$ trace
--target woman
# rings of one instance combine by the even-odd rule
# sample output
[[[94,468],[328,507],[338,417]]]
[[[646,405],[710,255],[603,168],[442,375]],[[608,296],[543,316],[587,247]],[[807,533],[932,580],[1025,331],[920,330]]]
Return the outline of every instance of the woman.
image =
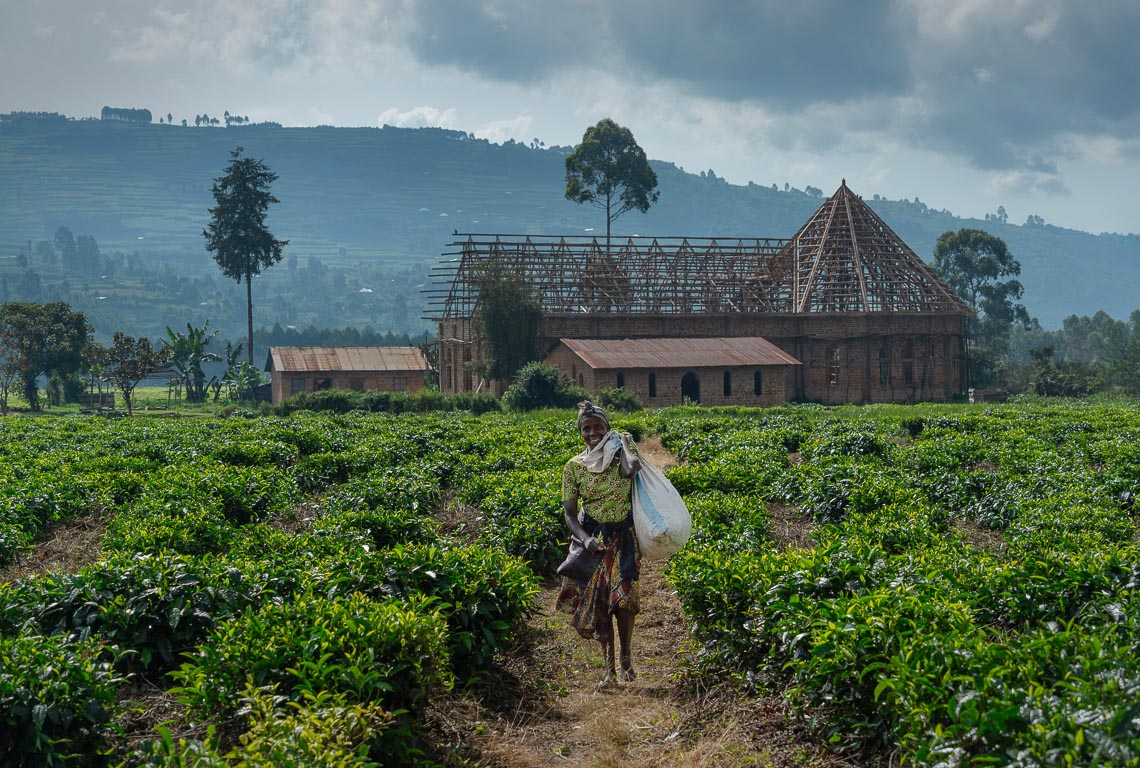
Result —
[[[606,671],[600,684],[609,685],[616,680],[614,637],[614,618],[621,647],[621,679],[631,681],[635,676],[631,660],[631,646],[634,617],[639,610],[639,553],[632,523],[632,479],[641,468],[640,459],[629,434],[612,431],[605,411],[587,401],[579,404],[578,430],[587,448],[564,465],[562,489],[564,520],[569,530],[589,551],[602,553],[599,564],[584,581],[564,577],[557,603],[557,609],[571,614],[571,624],[584,638],[593,638],[601,642]]]

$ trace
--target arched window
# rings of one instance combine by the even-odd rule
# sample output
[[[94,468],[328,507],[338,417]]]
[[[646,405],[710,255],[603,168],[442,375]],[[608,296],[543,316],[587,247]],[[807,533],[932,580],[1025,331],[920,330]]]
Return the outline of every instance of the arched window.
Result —
[[[762,372],[758,368],[754,373],[754,395],[759,396],[763,394],[763,389]]]
[[[731,396],[732,392],[731,377],[731,373],[729,370],[725,370],[723,374],[723,395],[726,397]]]
[[[655,372],[650,372],[648,375],[648,393],[649,397],[656,397],[656,376]]]
[[[578,385],[582,387],[584,387],[585,386],[584,381],[584,374],[581,372],[579,372],[578,377]]]
[[[696,373],[692,371],[688,371],[682,376],[681,383],[681,387],[682,403],[695,404],[700,403],[700,380]]]
[[[625,372],[619,371],[616,374],[616,387],[620,389],[624,387],[625,380],[624,373]]]

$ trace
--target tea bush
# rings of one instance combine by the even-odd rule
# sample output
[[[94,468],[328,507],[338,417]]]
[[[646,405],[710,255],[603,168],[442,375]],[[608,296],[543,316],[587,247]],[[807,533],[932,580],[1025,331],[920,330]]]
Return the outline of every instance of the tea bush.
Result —
[[[266,606],[246,613],[237,620],[219,624],[172,676],[179,683],[178,694],[194,712],[204,716],[233,711],[245,687],[275,686],[280,694],[294,701],[325,692],[344,695],[346,701],[355,704],[377,703],[389,710],[421,710],[434,688],[452,684],[448,664],[446,627],[442,618],[430,611],[430,601],[376,601],[356,593],[337,600],[305,593],[290,603]]]
[[[89,641],[75,643],[59,637],[47,637],[25,632],[17,637],[0,637],[0,748],[0,763],[11,766],[63,766],[73,764],[70,755],[93,755],[104,749],[111,730],[109,722],[117,685],[122,681],[99,646]]]
[[[532,600],[539,590],[525,562],[501,552],[478,546],[444,548],[419,545],[398,545],[390,549],[330,564],[327,573],[317,577],[313,588],[328,596],[360,593],[379,599],[389,598],[414,599],[419,595],[434,600],[433,607],[446,619],[448,630],[447,642],[453,671],[461,682],[466,682],[488,667],[496,655],[506,648],[518,623],[536,610]]]

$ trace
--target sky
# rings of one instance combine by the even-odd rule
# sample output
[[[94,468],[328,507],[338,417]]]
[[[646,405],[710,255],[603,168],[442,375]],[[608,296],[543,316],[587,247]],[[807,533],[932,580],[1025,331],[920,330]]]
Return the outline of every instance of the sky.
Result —
[[[50,111],[74,117],[97,116],[103,106],[141,108],[180,119],[229,113],[290,126],[443,126],[491,140],[574,146],[587,128],[606,116],[629,128],[651,159],[670,161],[691,172],[710,170],[732,183],[837,189],[842,178],[860,195],[913,199],[960,216],[981,218],[1003,206],[1012,224],[1040,215],[1050,224],[1093,232],[1140,233],[1140,60],[1140,0],[378,0],[0,0],[0,111]]]

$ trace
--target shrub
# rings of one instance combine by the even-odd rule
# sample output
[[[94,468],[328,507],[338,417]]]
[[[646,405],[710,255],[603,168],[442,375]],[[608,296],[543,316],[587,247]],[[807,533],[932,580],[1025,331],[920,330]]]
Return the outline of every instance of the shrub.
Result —
[[[350,703],[344,694],[305,694],[303,700],[280,706],[274,687],[247,689],[241,708],[249,722],[249,730],[240,736],[238,745],[223,755],[215,738],[200,740],[174,739],[167,728],[159,727],[159,740],[147,746],[135,758],[146,768],[188,768],[274,768],[278,766],[320,766],[324,768],[375,768],[383,764],[409,764],[411,731],[378,705]]]
[[[379,703],[387,709],[421,710],[434,687],[449,684],[446,624],[437,614],[428,612],[423,601],[409,603],[394,601],[378,602],[358,594],[335,600],[307,593],[288,605],[269,605],[218,626],[179,669],[170,674],[179,682],[178,694],[193,711],[202,714],[233,711],[246,686],[276,686],[281,694],[296,702],[325,691],[343,695],[348,703]]]
[[[65,639],[25,634],[15,638],[0,637],[0,724],[0,763],[10,766],[62,766],[72,764],[67,756],[75,753],[95,755],[109,733],[109,710],[115,698],[115,688],[122,681],[97,645],[91,642],[73,643]]]
[[[504,651],[518,623],[534,612],[533,598],[537,591],[533,576],[525,563],[504,553],[477,546],[443,549],[433,546],[399,546],[339,563],[330,564],[328,575],[313,588],[330,597],[360,592],[379,599],[389,597],[412,599],[424,596],[436,600],[432,603],[446,619],[449,633],[448,642],[452,668],[459,679],[465,683],[488,666],[496,654]]]
[[[533,410],[541,408],[561,408],[574,406],[578,401],[578,390],[571,387],[568,381],[556,367],[540,362],[533,362],[525,365],[517,373],[515,383],[511,385],[503,396],[502,403],[509,410]]]
[[[622,388],[605,388],[597,390],[596,401],[600,406],[609,410],[629,413],[642,410],[643,406],[636,393]]]
[[[298,587],[297,575],[268,569],[240,568],[225,564],[165,555],[133,554],[103,561],[74,574],[48,574],[11,584],[0,584],[0,630],[11,633],[19,629],[79,641],[95,637],[128,653],[122,662],[149,670],[162,670],[172,665],[179,654],[199,642],[215,624],[252,605],[291,594]]]
[[[449,402],[451,409],[469,411],[476,415],[501,411],[501,405],[498,399],[486,392],[475,393],[461,392],[450,397]]]
[[[277,406],[276,411],[278,415],[285,416],[299,410],[322,411],[329,411],[335,413],[344,413],[365,407],[361,393],[350,390],[334,390],[330,389],[311,392],[301,392],[285,399]]]

